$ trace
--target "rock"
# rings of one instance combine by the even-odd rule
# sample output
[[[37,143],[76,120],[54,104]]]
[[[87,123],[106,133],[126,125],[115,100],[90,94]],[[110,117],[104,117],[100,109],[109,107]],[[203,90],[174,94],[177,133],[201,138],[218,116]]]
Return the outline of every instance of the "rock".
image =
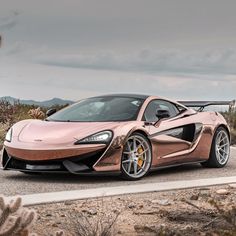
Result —
[[[59,215],[62,217],[66,217],[66,215],[64,214]]]
[[[228,195],[230,193],[229,190],[225,189],[219,189],[215,191],[217,192],[216,193],[219,195]]]
[[[210,188],[204,187],[198,189],[201,191],[206,191],[210,190]]]
[[[190,200],[198,200],[199,198],[199,193],[197,194],[193,194],[190,198]]]
[[[95,209],[91,209],[86,212],[90,215],[97,215],[97,210]]]
[[[136,207],[134,203],[130,203],[128,206],[128,208],[132,209]]]
[[[211,195],[211,193],[207,190],[201,190],[201,193],[200,191],[199,196],[205,198],[203,197],[207,198],[205,197],[210,197]]]
[[[150,201],[154,204],[158,204],[163,206],[167,206],[171,204],[168,199],[156,200],[158,199]]]
[[[114,208],[113,213],[118,214],[119,214],[119,212],[116,208],[115,210]]]
[[[192,230],[193,227],[190,225],[186,225],[183,229],[186,231],[188,231]]]
[[[70,201],[66,201],[65,200],[64,205],[72,205],[74,203]]]
[[[234,184],[229,184],[229,187],[232,189],[236,189],[236,183],[232,183]]]
[[[145,206],[141,204],[140,206],[139,204],[139,209],[143,208]]]

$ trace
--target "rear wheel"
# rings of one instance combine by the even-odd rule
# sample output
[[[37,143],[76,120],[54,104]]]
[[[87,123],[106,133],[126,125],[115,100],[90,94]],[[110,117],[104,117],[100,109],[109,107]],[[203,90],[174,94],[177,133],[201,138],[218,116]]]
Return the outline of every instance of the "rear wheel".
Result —
[[[121,163],[121,167],[122,177],[129,180],[136,180],[140,179],[147,174],[151,166],[152,160],[152,155],[151,146],[149,140],[143,135],[139,133],[133,133],[127,140],[123,150],[122,158]]]
[[[222,127],[221,127],[216,130],[215,135],[214,135],[209,158],[206,162],[202,163],[203,166],[208,167],[212,167],[219,168],[224,167],[227,163],[229,159],[230,153],[230,141],[228,133],[226,129]]]

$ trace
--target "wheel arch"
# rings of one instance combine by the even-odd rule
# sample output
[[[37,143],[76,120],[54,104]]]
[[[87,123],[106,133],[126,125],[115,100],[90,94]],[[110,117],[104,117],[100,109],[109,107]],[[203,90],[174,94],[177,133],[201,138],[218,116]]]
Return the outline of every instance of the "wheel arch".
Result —
[[[150,145],[151,149],[151,154],[153,157],[153,146],[151,140],[149,139],[149,135],[147,131],[139,128],[138,129],[134,129],[130,131],[126,137],[125,141],[125,143],[129,136],[132,135],[134,133],[138,133],[144,135],[148,141]]]
[[[229,141],[231,142],[231,139],[230,130],[228,126],[224,124],[220,124],[217,126],[216,127],[214,131],[214,136],[216,132],[219,128],[223,127],[221,128],[224,128],[226,130],[229,137]]]
[[[125,143],[129,136],[133,134],[133,133],[137,133],[141,134],[145,136],[149,142],[152,148],[152,144],[148,136],[149,136],[148,132],[145,130],[138,128],[136,129],[134,129],[130,130],[130,131],[127,135],[125,141]]]
[[[132,130],[130,134],[128,135],[130,135],[134,133],[139,133],[143,135],[144,135],[149,141],[147,132],[141,129],[136,129],[138,130]]]

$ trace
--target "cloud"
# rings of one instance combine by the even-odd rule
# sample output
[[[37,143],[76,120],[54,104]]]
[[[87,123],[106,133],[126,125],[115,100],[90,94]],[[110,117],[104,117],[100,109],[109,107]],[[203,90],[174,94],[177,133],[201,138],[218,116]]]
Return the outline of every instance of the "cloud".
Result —
[[[48,55],[43,55],[35,61],[40,64],[61,67],[67,67],[84,69],[97,70],[119,71],[126,72],[139,72],[147,74],[172,75],[184,76],[205,75],[207,79],[208,75],[218,76],[220,79],[224,75],[236,75],[236,51],[232,50],[196,52],[189,52],[174,50],[163,50],[154,52],[148,49],[145,49],[133,54],[125,55],[110,52],[90,54],[70,54]]]
[[[0,17],[0,30],[8,30],[14,27],[17,23],[17,17],[19,14],[19,13],[15,11],[15,12],[12,13],[8,16],[4,17]]]

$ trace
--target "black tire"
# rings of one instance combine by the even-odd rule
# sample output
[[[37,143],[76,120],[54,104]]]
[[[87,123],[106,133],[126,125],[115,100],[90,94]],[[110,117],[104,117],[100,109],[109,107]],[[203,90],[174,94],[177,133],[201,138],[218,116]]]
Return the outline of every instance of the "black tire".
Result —
[[[134,181],[139,180],[148,174],[152,164],[152,150],[150,142],[147,137],[140,133],[136,132],[130,135],[130,136],[127,140],[125,145],[124,146],[121,159],[121,177],[126,180]],[[126,145],[128,145],[129,140],[133,137],[137,137],[137,141],[142,140],[144,141],[143,145],[145,146],[147,151],[145,153],[145,161],[143,161],[142,166],[143,164],[142,168],[138,170],[144,169],[142,173],[136,176],[129,174],[127,172],[124,168],[123,162],[125,157],[124,154],[125,156],[124,152],[126,151]],[[138,160],[137,160],[136,163],[140,161]],[[127,162],[127,158],[126,156],[126,160]],[[138,155],[137,153],[136,155]],[[136,157],[137,159],[137,156]],[[129,157],[128,158],[129,160]],[[136,165],[137,167],[137,164]],[[134,166],[133,167],[134,169]]]
[[[224,133],[227,137],[229,144],[229,151],[230,149],[230,144],[228,131],[223,127],[219,127],[216,131],[213,138],[211,147],[209,159],[205,162],[201,163],[203,165],[201,166],[212,168],[220,168],[224,167],[227,163],[229,159],[230,154],[230,150],[228,153],[228,156],[225,162],[221,163],[220,162],[217,157],[217,138],[219,134],[220,133]]]

